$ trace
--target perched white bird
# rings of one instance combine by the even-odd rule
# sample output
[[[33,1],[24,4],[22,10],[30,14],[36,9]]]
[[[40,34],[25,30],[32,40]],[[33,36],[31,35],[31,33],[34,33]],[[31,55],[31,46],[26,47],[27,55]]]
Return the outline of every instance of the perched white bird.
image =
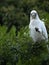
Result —
[[[44,22],[41,20],[40,19],[37,12],[34,10],[32,10],[30,14],[30,23],[29,23],[30,35],[32,38],[34,42],[39,42],[43,40],[45,40],[47,43],[48,39],[48,36],[46,28]]]

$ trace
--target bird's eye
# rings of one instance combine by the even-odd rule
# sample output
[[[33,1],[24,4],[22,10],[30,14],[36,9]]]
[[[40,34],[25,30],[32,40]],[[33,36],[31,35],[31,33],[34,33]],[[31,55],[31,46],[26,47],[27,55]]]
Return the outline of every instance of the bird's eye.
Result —
[[[34,13],[35,15],[36,17],[36,13]]]
[[[32,13],[29,14],[32,15]]]

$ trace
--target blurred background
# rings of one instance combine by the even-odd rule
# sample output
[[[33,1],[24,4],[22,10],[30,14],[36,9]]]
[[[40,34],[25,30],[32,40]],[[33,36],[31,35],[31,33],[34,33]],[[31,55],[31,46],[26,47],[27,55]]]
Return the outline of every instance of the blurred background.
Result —
[[[46,47],[46,44],[44,41],[39,44],[40,43],[34,44],[32,39],[31,39],[29,35],[29,31],[28,27],[30,20],[30,11],[32,10],[36,10],[38,12],[40,19],[44,21],[47,29],[48,34],[49,36],[49,0],[18,0],[20,1],[16,0],[0,0],[0,65],[49,65],[49,54]],[[49,44],[49,40],[48,42],[47,44]]]

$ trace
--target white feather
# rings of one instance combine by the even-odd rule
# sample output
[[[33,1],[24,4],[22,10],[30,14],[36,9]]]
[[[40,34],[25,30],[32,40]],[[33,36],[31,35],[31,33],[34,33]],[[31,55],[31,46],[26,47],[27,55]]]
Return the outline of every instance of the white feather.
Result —
[[[30,23],[29,23],[30,35],[32,38],[34,42],[39,42],[39,41],[44,40],[47,42],[48,41],[48,34],[47,34],[47,31],[44,22],[40,20],[40,18],[38,16],[37,12],[35,10],[32,10],[30,14]],[[35,30],[35,28],[38,28],[38,31]],[[33,15],[33,14],[36,14],[36,15]],[[39,32],[38,32],[39,31]]]

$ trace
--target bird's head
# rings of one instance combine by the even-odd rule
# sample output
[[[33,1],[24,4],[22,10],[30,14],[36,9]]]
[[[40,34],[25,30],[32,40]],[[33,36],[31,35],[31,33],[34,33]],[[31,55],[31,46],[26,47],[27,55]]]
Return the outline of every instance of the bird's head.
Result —
[[[30,16],[32,19],[36,19],[39,18],[37,12],[34,10],[32,10],[30,14]]]

